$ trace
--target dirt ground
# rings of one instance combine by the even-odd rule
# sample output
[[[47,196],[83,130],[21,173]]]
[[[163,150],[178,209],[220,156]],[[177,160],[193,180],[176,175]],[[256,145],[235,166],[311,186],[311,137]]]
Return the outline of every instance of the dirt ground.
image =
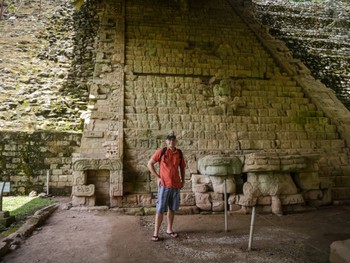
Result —
[[[162,241],[154,242],[150,240],[153,230],[153,216],[137,216],[121,215],[109,210],[99,211],[81,211],[64,209],[67,205],[63,204],[47,220],[43,226],[39,228],[17,249],[6,255],[0,262],[48,262],[52,263],[67,262],[71,263],[136,262],[150,262],[154,263],[173,262],[200,263],[231,262],[329,262],[330,245],[333,241],[350,239],[350,205],[338,205],[322,207],[315,210],[281,216],[256,214],[251,251],[247,251],[251,219],[251,215],[228,215],[228,231],[225,232],[224,214],[197,215],[178,215],[175,219],[175,227],[179,234],[178,238],[174,239],[165,235],[165,223],[161,230]]]

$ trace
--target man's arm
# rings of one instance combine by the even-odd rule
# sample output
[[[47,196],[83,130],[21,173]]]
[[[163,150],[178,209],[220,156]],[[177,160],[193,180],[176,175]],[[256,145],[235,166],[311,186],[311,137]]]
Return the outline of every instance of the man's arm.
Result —
[[[160,175],[156,172],[154,165],[157,162],[154,162],[152,158],[151,158],[148,163],[147,166],[152,175],[156,177],[157,179],[157,185],[159,185],[161,181]]]
[[[185,183],[185,167],[180,167],[180,173],[181,177],[182,187],[180,188],[183,188]]]

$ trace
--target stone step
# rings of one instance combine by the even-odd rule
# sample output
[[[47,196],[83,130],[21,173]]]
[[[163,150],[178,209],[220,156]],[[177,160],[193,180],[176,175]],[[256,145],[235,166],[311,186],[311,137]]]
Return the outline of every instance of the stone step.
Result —
[[[296,105],[291,109],[291,105],[278,103],[274,104],[268,108],[256,108],[260,105],[256,105],[251,103],[244,108],[231,109],[227,110],[230,113],[226,115],[222,114],[221,118],[222,117],[226,119],[232,116],[246,116],[269,117],[286,117],[293,118],[294,122],[302,123],[306,123],[313,122],[313,118],[325,118],[322,111],[315,110],[315,106],[312,104],[307,105],[304,107],[300,107]],[[137,106],[129,105],[130,101],[126,101],[124,109],[126,114],[168,114],[172,115],[181,114],[201,114],[205,115],[210,113],[209,107],[202,109],[191,106],[191,104],[183,101],[182,106],[184,107],[180,107],[181,103],[173,103],[180,106],[170,107],[156,105],[152,106]],[[322,123],[328,123],[327,119],[322,119]],[[223,109],[219,112],[223,113]],[[211,117],[214,114],[210,114]]]
[[[312,133],[312,131],[306,132],[308,134],[304,134],[300,132],[294,134],[283,131],[279,131],[269,132],[270,134],[262,132],[260,136],[258,132],[249,132],[245,130],[238,124],[220,124],[212,125],[214,124],[191,123],[180,123],[170,122],[160,123],[156,121],[144,121],[146,122],[138,121],[131,121],[127,120],[125,123],[125,128],[128,129],[151,130],[157,130],[164,131],[165,134],[170,130],[177,131],[181,131],[189,133],[193,131],[202,131],[209,134],[213,133],[217,133],[221,132],[223,127],[231,128],[233,129],[237,128],[238,129],[226,133],[228,136],[237,138],[237,136],[254,138],[255,140],[259,140],[265,133],[267,138],[273,138],[276,140],[281,140],[289,141],[305,139],[305,140],[322,141],[336,141],[340,139],[337,133],[330,133],[332,132],[324,133],[325,132]],[[338,146],[343,148],[345,143],[341,142]],[[331,145],[330,148],[334,148]]]
[[[190,110],[184,113],[180,112],[180,108],[175,107],[173,114],[169,108],[167,113],[162,113],[159,108],[155,108],[159,113],[125,113],[125,120],[129,122],[141,122],[178,123],[178,122],[185,123],[199,123],[203,125],[210,125],[233,124],[239,123],[249,125],[247,124],[265,125],[272,124],[277,126],[289,124],[293,125],[301,130],[316,132],[335,132],[335,126],[330,124],[329,123],[329,119],[325,117],[304,117],[298,120],[296,117],[276,116],[251,116],[247,115],[237,116],[231,116],[211,114],[205,114],[208,112],[198,113],[196,115],[192,115]]]
[[[244,81],[243,84],[243,90],[255,90],[262,91],[266,90],[270,91],[289,92],[302,92],[302,89],[299,85],[298,87],[296,82],[287,78],[280,78],[274,77],[274,79],[272,80],[256,80]]]
[[[207,99],[204,95],[199,92],[197,93],[199,94],[176,93],[149,93],[145,92],[139,93],[129,92],[125,92],[124,98],[127,99],[136,99],[155,100],[162,101],[166,100],[173,101],[193,101],[202,100],[202,101]]]
[[[261,131],[257,132],[251,131],[201,131],[187,130],[183,130],[178,133],[179,138],[201,139],[214,140],[271,140],[277,140],[281,142],[285,141],[288,142],[295,140],[306,141],[304,140],[319,141],[339,141],[339,137],[337,133],[319,133],[301,132],[279,131]],[[159,137],[159,130],[143,129],[134,130],[129,128],[124,129],[125,133],[125,138],[131,139],[134,138],[146,139],[151,137],[152,138]]]
[[[218,124],[195,122],[169,122],[171,121],[160,122],[156,120],[152,121],[146,120],[135,120],[125,119],[125,128],[132,129],[149,129],[162,130],[169,131],[169,130],[192,131],[197,130],[211,132],[219,132],[226,128],[231,130],[234,132],[247,132],[247,128],[250,124],[234,123],[216,123]],[[321,139],[325,140],[328,139],[338,139],[339,137],[337,133],[331,130],[335,130],[335,126],[327,126],[319,127],[317,133],[312,129],[306,128],[301,130],[307,132],[307,138],[316,140]],[[303,135],[300,133],[294,134],[296,135],[285,133],[285,130],[276,130],[269,133],[276,132],[280,139],[288,139],[303,138]],[[294,127],[291,123],[290,127]],[[287,125],[284,127],[288,127]],[[257,135],[257,139],[259,139]]]
[[[143,97],[135,98],[125,98],[125,105],[128,106],[142,107],[146,106],[151,107],[194,107],[198,108],[207,107],[209,111],[211,107],[217,107],[216,105],[220,103],[220,105],[226,105],[221,102],[210,102],[210,98],[216,99],[213,97],[196,96],[194,100],[186,100],[152,99],[148,99]],[[308,105],[312,105],[309,99],[302,97],[298,98],[280,97],[271,97],[244,96],[240,97],[240,103],[246,103],[249,108],[262,109],[267,109],[271,108],[271,105],[280,105],[281,108],[284,104],[290,105],[292,109],[300,111],[301,110],[309,111]],[[227,105],[235,106],[233,101],[231,99]],[[306,106],[304,110],[300,108],[302,106]],[[219,99],[222,97],[218,97],[218,101]]]
[[[126,82],[126,88],[130,87],[135,88],[145,88],[143,89],[137,89],[138,92],[153,93],[170,93],[176,88],[181,89],[182,87],[181,93],[199,94],[203,92],[201,87],[209,82],[209,78],[205,79],[199,77],[187,76],[171,76],[161,75],[145,76],[139,75],[135,80],[135,75],[126,74],[125,78]],[[242,86],[242,90],[249,90],[286,92],[284,93],[293,92],[302,92],[302,88],[298,86],[296,82],[287,77],[279,76],[274,76],[273,80],[248,79],[240,80]],[[159,88],[153,90],[152,88]]]
[[[125,119],[136,121],[140,120],[166,122],[196,122],[217,124],[222,123],[227,123],[264,124],[273,124],[275,125],[292,124],[298,125],[303,128],[309,127],[310,125],[314,125],[314,131],[317,132],[317,125],[321,127],[324,126],[334,126],[329,124],[329,119],[325,117],[303,117],[300,121],[294,116],[268,116],[246,115],[222,115],[221,113],[217,114],[210,114],[206,111],[200,112],[194,112],[198,109],[195,108],[192,110],[183,106],[183,109],[187,109],[186,113],[181,112],[180,108],[176,107],[170,108],[163,108],[167,111],[164,111],[160,108],[154,107],[154,111],[143,112],[135,113],[125,112]],[[173,113],[171,109],[175,109]],[[128,107],[129,109],[133,107]]]
[[[184,100],[186,101],[201,100],[201,101],[210,99],[215,97],[207,96],[203,95],[203,89],[199,89],[198,94],[176,93],[158,93],[142,92],[138,93],[132,92],[125,92],[125,98],[128,99],[138,99],[138,98],[150,100],[170,100],[179,101]],[[270,101],[273,98],[285,98],[290,99],[299,98],[303,98],[302,103],[303,105],[308,98],[304,98],[304,93],[300,92],[290,91],[291,92],[284,91],[280,91],[276,90],[274,91],[268,90],[270,91],[264,90],[259,91],[257,90],[253,91],[245,90],[241,90],[241,97],[246,97],[253,98],[250,100],[257,100],[258,97],[265,98],[269,98]],[[250,101],[249,99],[245,101]]]
[[[336,187],[338,186],[331,188],[333,202],[335,200],[349,200],[350,198],[350,187]]]
[[[285,91],[277,89],[275,91],[269,90],[247,90],[243,89],[241,93],[243,98],[243,96],[254,97],[281,97],[296,98],[300,98],[304,97],[304,93],[300,91]]]
[[[223,139],[219,140],[207,139],[179,138],[178,147],[183,149],[196,150],[211,150],[215,151],[220,150],[272,150],[281,150],[296,151],[312,153],[316,150],[325,149],[330,153],[335,154],[341,153],[340,147],[345,146],[344,141],[340,140],[321,140],[317,141],[305,140],[292,140],[288,141],[268,140],[231,140]],[[164,145],[164,138],[148,138],[143,139],[137,138],[125,138],[125,147],[129,149],[137,148],[138,149],[143,150],[151,148],[158,148]],[[350,190],[350,187],[346,188]],[[342,188],[336,187],[340,189]]]
[[[157,87],[155,85],[156,81],[152,82],[131,82],[127,79],[125,97],[128,98],[133,98],[142,97],[146,96],[152,98],[162,98],[160,99],[170,98],[178,100],[182,98],[188,99],[188,95],[198,95],[204,97],[203,93],[205,88],[210,89],[204,84],[196,82],[190,83],[181,83],[180,80],[177,84],[170,82],[165,83],[159,82]],[[303,97],[304,95],[300,87],[288,86],[281,87],[273,84],[269,84],[271,85],[264,87],[260,87],[250,88],[244,87],[241,92],[243,94],[253,94],[257,97],[261,96],[265,96],[268,94],[275,94],[279,97]]]
[[[262,104],[260,103],[269,104],[273,103],[292,104],[309,104],[310,102],[310,100],[308,98],[300,97],[295,98],[291,97],[270,97],[250,96],[242,96],[247,103],[251,102],[255,104]]]
[[[244,78],[248,77],[257,78],[264,78],[264,75],[273,75],[279,72],[279,67],[278,69],[269,57],[268,59],[272,62],[268,64],[273,65],[266,70],[266,60],[260,60],[255,63],[250,63],[249,60],[253,60],[253,57],[249,58],[243,57],[233,57],[225,63],[223,59],[219,59],[213,58],[211,61],[195,62],[196,57],[188,57],[185,62],[181,64],[171,65],[170,67],[165,61],[163,64],[156,59],[147,66],[142,66],[140,62],[135,62],[134,64],[128,63],[127,70],[131,71],[135,74],[171,75],[193,76],[194,77],[200,76],[205,77],[211,77],[220,74],[227,75],[236,78]],[[251,64],[249,68],[244,65]],[[236,61],[233,63],[230,61]]]
[[[345,176],[336,176],[335,179],[335,183],[337,187],[350,187],[350,173],[347,174],[349,175]],[[350,170],[349,166],[347,170],[349,172]]]
[[[206,127],[214,127],[216,133],[221,133],[230,134],[236,132],[269,132],[278,134],[279,138],[284,139],[307,139],[305,138],[314,139],[339,139],[339,135],[336,130],[336,126],[332,125],[325,125],[317,131],[314,129],[305,128],[298,125],[294,123],[274,124],[270,123],[264,124],[242,122],[241,118],[238,117],[233,120],[238,120],[232,122],[211,124],[211,122],[207,122],[203,121],[199,122],[182,122],[183,126],[190,127],[198,127],[198,123],[199,124]],[[125,128],[127,130],[131,129],[136,126],[140,126],[137,130],[143,134],[146,132],[154,132],[154,130],[160,130],[158,129],[151,129],[147,127],[141,127],[139,122],[132,120],[126,119],[126,123]],[[203,134],[212,132],[212,130],[208,131],[202,130],[199,131],[197,130],[194,132],[202,132]],[[176,125],[176,122],[172,123],[169,125]],[[180,129],[181,132],[186,130]],[[169,124],[169,121],[165,122]]]
[[[242,28],[238,29],[229,27],[214,31],[215,29],[204,31],[199,28],[193,27],[168,25],[170,26],[159,27],[140,25],[135,25],[133,26],[129,25],[126,35],[126,39],[129,46],[126,48],[135,48],[149,44],[163,45],[176,46],[176,44],[181,43],[186,44],[185,47],[194,42],[201,41],[202,48],[204,43],[215,42],[219,44],[225,42],[226,44],[229,40],[230,46],[237,47],[235,44],[245,42],[250,45],[242,46],[238,48],[246,48],[249,46],[253,46],[257,47],[261,44],[255,41],[255,36]],[[178,34],[169,34],[170,31]],[[143,32],[139,32],[141,27]]]

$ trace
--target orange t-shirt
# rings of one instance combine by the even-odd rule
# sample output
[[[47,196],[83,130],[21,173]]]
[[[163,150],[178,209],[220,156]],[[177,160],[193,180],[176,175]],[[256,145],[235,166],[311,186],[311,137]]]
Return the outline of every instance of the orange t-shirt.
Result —
[[[185,169],[186,164],[183,157],[181,162],[180,153],[176,148],[173,152],[171,149],[167,148],[165,153],[160,160],[160,157],[163,149],[160,149],[156,151],[152,157],[153,162],[159,162],[159,170],[160,168],[159,174],[162,180],[161,179],[163,187],[172,188],[181,188],[181,179],[180,170],[179,172],[180,166]]]

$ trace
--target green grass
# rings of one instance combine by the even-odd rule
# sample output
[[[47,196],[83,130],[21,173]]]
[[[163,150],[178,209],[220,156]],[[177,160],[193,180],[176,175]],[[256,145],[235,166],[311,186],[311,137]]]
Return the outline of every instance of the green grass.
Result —
[[[38,210],[42,208],[52,204],[56,202],[46,198],[37,197],[17,196],[10,197],[3,197],[3,211],[9,211],[11,215],[16,217],[16,220],[20,220],[24,219],[28,216],[33,214]]]
[[[3,231],[0,235],[1,238],[17,230],[23,222],[27,217],[32,215],[38,210],[45,207],[55,203],[55,202],[47,198],[38,197],[16,196],[11,196],[9,197],[3,197],[3,211],[9,211],[11,216],[15,216],[16,220],[16,223],[12,225],[7,229],[0,225],[0,232]]]

